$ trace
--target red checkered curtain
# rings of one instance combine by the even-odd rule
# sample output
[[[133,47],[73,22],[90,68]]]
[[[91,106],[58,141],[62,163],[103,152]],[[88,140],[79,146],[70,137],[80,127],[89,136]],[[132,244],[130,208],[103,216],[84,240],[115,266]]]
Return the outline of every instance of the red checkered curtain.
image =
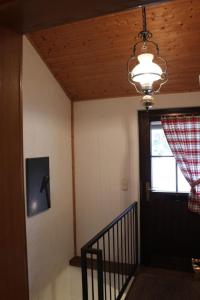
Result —
[[[162,118],[161,122],[169,145],[178,165],[184,176],[190,185],[191,189],[188,205],[189,210],[196,213],[200,213],[200,116],[185,116],[181,117],[166,117]]]

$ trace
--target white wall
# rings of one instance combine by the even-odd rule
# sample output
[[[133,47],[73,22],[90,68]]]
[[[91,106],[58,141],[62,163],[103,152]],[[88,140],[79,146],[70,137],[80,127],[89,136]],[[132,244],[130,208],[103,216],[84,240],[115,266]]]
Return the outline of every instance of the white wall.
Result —
[[[68,261],[73,255],[73,242],[72,197],[71,148],[70,100],[69,100],[48,69],[26,38],[24,38],[23,47],[23,78],[22,82],[23,88],[24,158],[31,157],[50,156],[51,209],[36,216],[27,218],[27,237],[30,299],[39,300],[70,300],[70,282],[69,273],[67,270]]]
[[[76,183],[77,223],[78,248],[79,248],[123,210],[130,203],[139,199],[139,156],[137,111],[142,109],[139,97],[121,98],[78,102],[75,103],[75,161]],[[194,93],[167,95],[160,95],[156,97],[156,103],[154,109],[162,108],[192,106],[199,106],[200,102],[200,92]],[[121,185],[124,180],[128,182],[128,190],[123,192]]]

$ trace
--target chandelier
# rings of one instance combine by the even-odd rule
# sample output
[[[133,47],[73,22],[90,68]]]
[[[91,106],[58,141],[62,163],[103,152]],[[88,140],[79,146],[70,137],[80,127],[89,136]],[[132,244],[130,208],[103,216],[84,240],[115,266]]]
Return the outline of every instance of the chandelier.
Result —
[[[153,34],[147,30],[146,13],[146,9],[143,5],[142,9],[143,25],[143,30],[137,35],[142,40],[133,45],[132,49],[133,53],[128,61],[128,81],[133,84],[137,92],[142,95],[142,99],[143,105],[147,111],[153,106],[154,102],[153,94],[159,94],[161,87],[168,81],[167,74],[167,64],[165,59],[160,56],[158,44],[151,40]]]

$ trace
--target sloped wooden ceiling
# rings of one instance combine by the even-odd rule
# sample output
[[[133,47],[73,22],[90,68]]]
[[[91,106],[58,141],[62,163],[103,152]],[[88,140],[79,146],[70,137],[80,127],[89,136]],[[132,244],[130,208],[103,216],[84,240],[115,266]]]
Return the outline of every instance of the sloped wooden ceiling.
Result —
[[[127,81],[127,71],[126,67],[127,61],[131,53],[131,47],[138,39],[137,35],[141,28],[141,9],[137,8],[129,11],[91,19],[36,32],[29,35],[31,41],[71,99],[76,101],[82,100],[135,95],[135,90]],[[168,63],[169,79],[168,83],[162,88],[162,93],[171,93],[195,91],[200,90],[198,77],[200,73],[200,0],[176,0],[171,2],[167,2],[162,4],[149,6],[147,10],[148,28],[153,34],[153,38],[159,45],[162,57],[165,57]]]

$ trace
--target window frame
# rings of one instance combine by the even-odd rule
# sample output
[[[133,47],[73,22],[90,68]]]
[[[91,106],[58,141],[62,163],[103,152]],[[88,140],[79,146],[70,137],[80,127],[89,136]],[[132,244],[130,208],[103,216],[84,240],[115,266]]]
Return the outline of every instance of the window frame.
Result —
[[[189,190],[188,192],[182,191],[182,192],[178,190],[179,188],[179,182],[178,169],[178,165],[173,154],[173,153],[170,155],[153,155],[152,152],[152,136],[151,131],[152,133],[153,126],[156,127],[159,129],[163,129],[162,126],[161,121],[152,121],[151,119],[150,124],[150,156],[151,174],[151,187],[152,185],[152,158],[174,158],[175,168],[175,181],[176,179],[175,186],[175,191],[158,190],[154,190],[153,186],[152,189],[153,192],[165,193],[169,193],[184,194],[189,194]],[[152,123],[155,123],[157,122],[161,123],[157,125],[155,124],[152,126]]]
[[[140,113],[148,114],[148,118],[146,119],[149,124],[149,129],[150,127],[150,123],[156,121],[160,121],[162,116],[163,117],[175,116],[196,115],[200,115],[200,105],[199,107],[193,106],[195,107],[179,107],[175,108],[159,109],[150,110],[149,112],[142,111],[142,110],[138,111],[138,112],[140,116]],[[151,163],[147,164],[148,168],[145,178],[147,175],[146,182],[150,182],[150,192],[155,194],[159,196],[160,195],[166,194],[173,195],[177,196],[177,201],[188,198],[188,193],[184,192],[177,192],[179,193],[174,192],[170,192],[164,191],[166,192],[157,191],[153,191],[151,185]],[[149,156],[149,162],[150,160],[151,151],[150,146],[150,129],[148,134],[147,132],[147,139],[149,140],[148,145],[149,143],[149,149],[148,153],[144,154],[141,147],[140,150],[140,179],[141,177],[143,172],[141,170],[143,167],[143,162],[141,162],[141,157]],[[141,185],[140,186],[141,195],[145,194],[144,193],[144,192]]]

